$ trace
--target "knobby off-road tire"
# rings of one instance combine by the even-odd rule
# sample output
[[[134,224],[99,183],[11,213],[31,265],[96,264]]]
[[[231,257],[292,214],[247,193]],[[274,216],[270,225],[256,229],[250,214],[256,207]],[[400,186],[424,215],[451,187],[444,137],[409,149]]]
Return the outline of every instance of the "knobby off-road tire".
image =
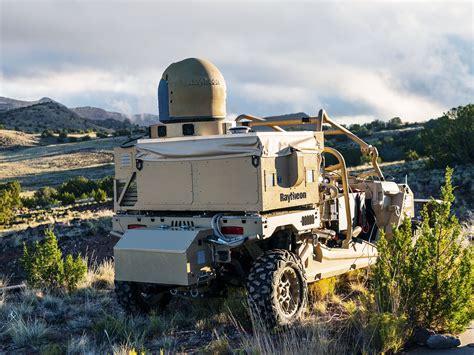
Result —
[[[307,304],[308,290],[304,269],[299,258],[294,254],[286,250],[278,249],[274,249],[266,252],[256,259],[248,275],[247,288],[249,298],[249,302],[257,323],[262,321],[262,325],[266,327],[283,326],[291,324],[300,318]]]
[[[124,281],[115,281],[115,292],[118,302],[127,313],[139,312],[142,313],[147,313],[154,309],[160,309],[166,306],[170,302],[172,295],[168,292],[163,292],[148,294],[143,293],[141,285],[137,283]]]

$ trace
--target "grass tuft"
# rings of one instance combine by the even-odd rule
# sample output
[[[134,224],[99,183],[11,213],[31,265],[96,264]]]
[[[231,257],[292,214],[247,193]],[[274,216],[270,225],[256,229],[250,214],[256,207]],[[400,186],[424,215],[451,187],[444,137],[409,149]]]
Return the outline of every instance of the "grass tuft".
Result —
[[[12,321],[10,321],[10,325],[7,332],[16,346],[20,347],[29,346],[36,346],[40,345],[46,341],[46,337],[50,329],[44,321],[36,319],[31,319],[25,320],[21,317],[13,314],[12,317],[14,317]]]

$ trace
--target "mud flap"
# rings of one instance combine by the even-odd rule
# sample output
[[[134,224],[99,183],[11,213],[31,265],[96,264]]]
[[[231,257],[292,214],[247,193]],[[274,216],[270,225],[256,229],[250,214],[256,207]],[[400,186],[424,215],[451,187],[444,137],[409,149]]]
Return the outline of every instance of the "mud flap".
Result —
[[[168,229],[138,229],[128,230],[114,247],[115,269],[115,279],[119,281],[126,281],[173,285],[188,286],[196,284],[202,269],[210,266],[211,260],[211,254],[208,244],[204,240],[213,233],[211,229],[199,229],[189,230],[178,228]]]

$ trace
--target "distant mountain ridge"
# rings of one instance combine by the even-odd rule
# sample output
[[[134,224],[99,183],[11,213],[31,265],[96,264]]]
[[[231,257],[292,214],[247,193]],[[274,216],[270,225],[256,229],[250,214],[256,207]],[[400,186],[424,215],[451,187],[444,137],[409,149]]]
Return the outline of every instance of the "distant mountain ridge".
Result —
[[[26,107],[41,103],[53,102],[57,102],[47,97],[44,97],[39,100],[35,101],[28,101],[18,100],[0,96],[0,113],[19,108]]]
[[[152,114],[141,114],[127,115],[119,112],[107,111],[103,109],[94,107],[87,106],[85,107],[81,107],[71,108],[70,110],[76,113],[80,116],[86,118],[94,120],[106,120],[113,119],[119,121],[129,121],[134,124],[141,126],[148,126],[159,122],[159,116]]]
[[[13,109],[0,113],[0,124],[5,128],[18,130],[29,133],[38,132],[49,129],[56,130],[86,130],[90,129],[98,131],[109,131],[104,127],[99,125],[99,121],[94,121],[81,117],[70,110],[65,106],[53,101],[38,103],[28,106]]]
[[[36,101],[30,101],[18,100],[0,96],[0,124],[7,129],[17,129],[28,133],[40,132],[47,129],[80,130],[87,130],[89,129],[105,131],[127,129],[132,130],[142,126],[147,126],[158,123],[159,119],[158,115],[146,114],[127,115],[122,113],[109,111],[99,108],[90,106],[86,107],[69,108],[62,104],[47,97],[41,99]]]

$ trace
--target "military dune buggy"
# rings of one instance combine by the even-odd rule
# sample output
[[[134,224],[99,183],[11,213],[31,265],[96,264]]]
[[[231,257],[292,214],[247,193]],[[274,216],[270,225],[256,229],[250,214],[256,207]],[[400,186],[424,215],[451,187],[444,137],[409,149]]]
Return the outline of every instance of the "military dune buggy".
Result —
[[[165,306],[173,295],[201,297],[223,294],[229,285],[241,285],[247,288],[250,303],[265,321],[272,325],[290,324],[302,314],[307,300],[307,284],[322,279],[367,266],[375,261],[376,249],[374,243],[381,229],[390,237],[392,226],[399,224],[403,217],[414,215],[413,194],[407,185],[386,181],[377,163],[377,150],[329,118],[322,109],[316,117],[267,120],[245,114],[228,121],[225,108],[226,88],[223,76],[215,66],[206,60],[191,58],[168,66],[158,86],[160,123],[150,127],[147,136],[115,149],[115,162],[113,234],[121,237],[114,249],[116,293],[121,304],[128,310],[146,310],[156,306]],[[371,169],[363,174],[350,175],[341,152],[325,145],[325,136],[344,135],[359,145],[362,153],[370,157]],[[302,128],[306,130],[287,131],[283,127]]]

